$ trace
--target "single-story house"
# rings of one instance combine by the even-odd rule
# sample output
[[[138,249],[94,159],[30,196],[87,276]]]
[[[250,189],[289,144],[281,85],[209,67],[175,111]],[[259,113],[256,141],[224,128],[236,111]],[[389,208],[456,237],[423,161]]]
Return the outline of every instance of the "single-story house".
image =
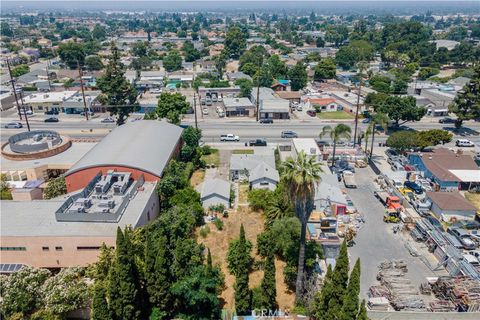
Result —
[[[270,166],[264,162],[261,162],[251,170],[250,169],[249,178],[250,189],[264,189],[275,190],[276,186],[280,179],[278,171]]]
[[[318,145],[315,140],[316,139],[310,138],[293,138],[292,141],[294,149],[296,155],[303,151],[307,156],[311,156],[315,158],[318,162],[322,161],[323,157],[322,153]]]
[[[284,82],[287,80],[277,80],[279,81],[275,81],[271,87],[271,89],[277,92],[282,91],[287,91],[287,89],[289,82]]]
[[[228,209],[230,205],[230,189],[231,187],[230,182],[220,179],[216,178],[214,179],[206,179],[203,183],[199,185],[197,189],[200,193],[200,197],[202,204],[202,206],[206,209],[213,205],[223,205]]]
[[[341,189],[336,174],[322,174],[322,179],[321,183],[317,185],[315,189],[314,202],[314,210],[319,211],[326,212],[330,212],[335,215],[347,214],[346,213],[348,203],[346,198]]]
[[[289,119],[290,107],[290,102],[287,100],[278,97],[274,95],[275,92],[269,88],[261,87],[259,90],[259,114],[261,119]],[[252,104],[256,104],[257,95],[255,90],[252,90],[251,97]]]
[[[321,112],[329,112],[341,110],[342,108],[336,101],[335,99],[331,98],[307,98],[305,102],[306,102],[306,106],[309,107],[315,108],[315,106],[318,106]]]
[[[458,192],[426,192],[427,198],[432,202],[431,210],[437,217],[446,222],[450,222],[452,218],[457,219],[474,219],[477,210],[476,207],[467,200]]]
[[[480,169],[471,156],[467,154],[458,153],[445,148],[439,148],[429,152],[415,152],[408,155],[409,162],[414,165],[417,170],[422,172],[425,177],[430,179],[436,184],[439,191],[445,191],[468,190],[480,184]]]
[[[232,154],[230,161],[230,180],[247,180],[251,181],[249,177],[253,174],[254,169],[263,164],[264,164],[273,169],[275,168],[275,158],[274,153],[272,149],[265,149],[261,152],[256,149],[254,154]],[[262,174],[260,168],[259,168],[257,173],[254,176],[255,180],[258,180]]]
[[[223,98],[223,104],[226,112],[226,116],[229,117],[244,116],[249,117],[254,116],[255,112],[255,107],[252,103],[248,98]]]

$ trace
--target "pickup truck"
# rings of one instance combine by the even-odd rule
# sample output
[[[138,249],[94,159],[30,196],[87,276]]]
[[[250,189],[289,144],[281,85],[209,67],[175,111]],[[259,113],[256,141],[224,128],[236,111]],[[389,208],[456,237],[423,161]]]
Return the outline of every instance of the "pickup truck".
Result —
[[[345,187],[348,188],[357,188],[357,185],[354,177],[354,173],[350,171],[343,171],[343,174],[342,174]]]
[[[254,140],[250,140],[248,144],[250,146],[267,146],[267,141],[264,139],[256,139]]]
[[[240,140],[239,136],[232,134],[228,134],[224,135],[221,135],[220,137],[220,141],[238,141]]]

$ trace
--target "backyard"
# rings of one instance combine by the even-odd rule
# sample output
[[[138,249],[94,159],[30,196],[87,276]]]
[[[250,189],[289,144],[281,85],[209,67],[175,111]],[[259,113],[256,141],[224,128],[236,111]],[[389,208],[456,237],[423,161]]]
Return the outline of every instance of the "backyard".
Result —
[[[344,111],[332,111],[330,112],[318,112],[317,115],[318,118],[328,120],[340,119],[343,120],[350,119],[354,119],[356,115],[348,113]]]
[[[220,159],[219,150],[217,149],[211,148],[210,151],[211,153],[207,155],[208,154],[203,155],[201,159],[204,160],[207,166],[213,165],[217,168],[220,164]]]

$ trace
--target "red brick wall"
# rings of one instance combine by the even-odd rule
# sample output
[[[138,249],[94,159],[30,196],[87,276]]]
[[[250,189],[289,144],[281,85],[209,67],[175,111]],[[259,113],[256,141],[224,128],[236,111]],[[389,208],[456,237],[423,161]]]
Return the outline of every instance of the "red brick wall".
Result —
[[[82,189],[92,180],[100,170],[104,176],[109,170],[115,170],[118,172],[130,172],[132,175],[132,179],[137,180],[143,173],[145,181],[156,181],[160,180],[160,178],[152,174],[136,169],[128,167],[120,166],[98,166],[78,171],[65,177],[66,179],[67,190],[69,193],[75,191]]]

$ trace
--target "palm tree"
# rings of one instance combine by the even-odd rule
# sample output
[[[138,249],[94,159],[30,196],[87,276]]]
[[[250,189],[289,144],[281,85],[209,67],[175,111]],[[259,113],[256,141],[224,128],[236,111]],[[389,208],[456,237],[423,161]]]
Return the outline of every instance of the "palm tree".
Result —
[[[335,164],[336,148],[337,143],[343,139],[348,139],[348,141],[351,137],[351,130],[350,126],[343,124],[339,124],[332,128],[331,126],[327,126],[323,127],[322,131],[319,136],[322,137],[328,134],[332,140],[333,142],[333,153],[332,166]]]
[[[372,135],[371,147],[370,154],[370,159],[372,158],[373,152],[375,134],[376,130],[375,129],[377,125],[380,125],[384,130],[386,132],[388,128],[389,119],[387,115],[382,113],[376,113],[376,114],[372,116],[372,120],[367,131],[370,131]]]
[[[354,138],[354,146],[356,145],[357,141],[357,134],[358,120],[358,116],[360,104],[360,100],[361,90],[363,82],[363,72],[368,68],[369,64],[367,61],[361,61],[357,63],[358,72],[360,80],[357,95],[357,103],[355,115],[355,119]]]
[[[307,223],[313,210],[314,201],[315,187],[321,182],[321,164],[315,160],[314,156],[307,156],[302,150],[298,155],[296,159],[288,158],[283,165],[283,178],[289,194],[294,205],[295,212],[301,223],[301,228],[300,247],[298,259],[298,264],[296,284],[296,300],[299,301],[303,292],[304,269],[305,259],[305,248]]]

